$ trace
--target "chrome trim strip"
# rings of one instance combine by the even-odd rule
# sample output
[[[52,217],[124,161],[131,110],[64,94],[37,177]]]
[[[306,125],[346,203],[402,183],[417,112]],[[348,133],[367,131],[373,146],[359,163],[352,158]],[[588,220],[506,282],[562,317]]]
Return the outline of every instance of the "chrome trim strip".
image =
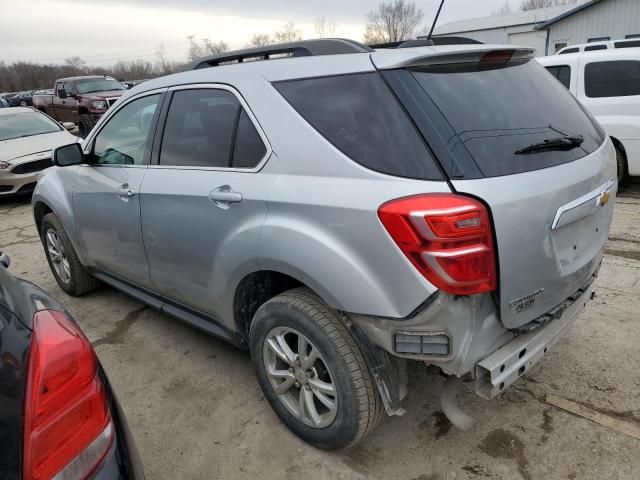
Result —
[[[605,192],[610,192],[615,183],[614,179],[609,179],[607,182],[588,193],[558,208],[551,226],[551,230],[556,230],[564,226],[575,222],[595,213],[598,207],[603,206],[602,201]],[[562,217],[566,215],[571,211],[578,209],[582,207],[585,207],[589,209],[579,215],[575,218],[562,223]]]

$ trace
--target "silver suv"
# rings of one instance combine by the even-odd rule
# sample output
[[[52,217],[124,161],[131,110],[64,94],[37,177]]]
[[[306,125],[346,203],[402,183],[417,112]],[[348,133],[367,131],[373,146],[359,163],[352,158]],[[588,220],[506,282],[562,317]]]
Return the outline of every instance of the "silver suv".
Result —
[[[375,428],[384,409],[388,415],[403,414],[401,402],[407,391],[406,361],[420,361],[440,368],[449,377],[442,394],[442,408],[456,426],[469,427],[469,419],[452,402],[461,379],[470,381],[476,393],[486,398],[494,397],[540,360],[579,315],[591,293],[612,219],[617,162],[611,141],[564,87],[532,59],[532,50],[490,45],[429,46],[375,50],[348,40],[320,40],[234,52],[203,59],[186,72],[148,81],[130,90],[105,114],[84,142],[55,150],[55,167],[44,172],[33,196],[34,215],[51,269],[60,287],[71,295],[83,295],[105,282],[164,312],[249,351],[258,380],[273,409],[294,433],[319,448],[334,449],[352,445]]]

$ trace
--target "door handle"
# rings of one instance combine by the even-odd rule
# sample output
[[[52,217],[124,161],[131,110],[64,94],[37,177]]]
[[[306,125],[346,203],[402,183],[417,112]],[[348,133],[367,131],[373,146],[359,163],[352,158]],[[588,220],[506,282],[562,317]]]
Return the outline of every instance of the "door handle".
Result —
[[[232,203],[238,203],[242,201],[243,197],[241,193],[233,191],[229,185],[225,185],[212,190],[208,195],[213,204],[221,208],[225,209],[229,208]]]
[[[135,196],[137,192],[134,188],[129,188],[127,184],[123,184],[117,191],[119,196],[125,199],[131,198]]]

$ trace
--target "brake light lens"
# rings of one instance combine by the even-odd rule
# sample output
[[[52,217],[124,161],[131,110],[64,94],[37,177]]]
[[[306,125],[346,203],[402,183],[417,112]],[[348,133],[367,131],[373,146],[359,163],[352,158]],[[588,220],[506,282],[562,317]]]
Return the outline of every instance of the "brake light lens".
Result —
[[[33,334],[29,360],[25,410],[23,471],[25,480],[87,478],[104,457],[114,438],[104,385],[97,374],[97,360],[91,344],[73,321],[64,312],[45,310],[36,313],[33,320]]]
[[[469,197],[451,194],[425,194],[393,200],[382,205],[378,211],[379,218],[391,237],[411,262],[433,285],[446,292],[458,295],[469,295],[494,291],[497,287],[496,261],[491,220],[487,209],[481,202]]]

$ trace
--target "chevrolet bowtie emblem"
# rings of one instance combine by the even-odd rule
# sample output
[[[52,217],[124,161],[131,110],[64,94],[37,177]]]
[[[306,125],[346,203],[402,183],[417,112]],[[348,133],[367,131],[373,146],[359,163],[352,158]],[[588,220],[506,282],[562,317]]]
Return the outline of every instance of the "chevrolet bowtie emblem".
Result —
[[[600,206],[604,206],[605,205],[609,202],[610,196],[610,192],[608,191],[603,191],[600,197]]]

